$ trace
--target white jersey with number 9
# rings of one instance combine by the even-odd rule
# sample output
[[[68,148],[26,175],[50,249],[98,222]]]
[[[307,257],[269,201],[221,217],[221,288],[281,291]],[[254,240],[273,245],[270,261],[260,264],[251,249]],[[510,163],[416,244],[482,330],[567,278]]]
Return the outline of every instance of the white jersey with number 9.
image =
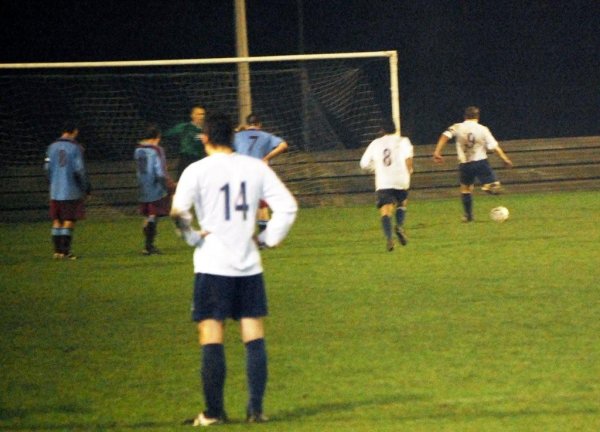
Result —
[[[487,150],[493,150],[499,145],[487,127],[480,124],[476,121],[471,120],[467,120],[463,122],[454,124],[447,129],[443,134],[450,139],[455,139],[456,144],[457,156],[460,163],[472,162],[480,160],[487,159]]]

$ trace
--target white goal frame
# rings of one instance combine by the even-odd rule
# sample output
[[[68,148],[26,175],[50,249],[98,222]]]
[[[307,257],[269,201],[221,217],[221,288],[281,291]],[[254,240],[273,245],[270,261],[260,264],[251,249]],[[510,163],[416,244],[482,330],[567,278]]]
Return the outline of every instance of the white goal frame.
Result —
[[[314,54],[282,55],[278,56],[234,57],[199,59],[155,60],[125,61],[64,62],[30,63],[0,63],[0,69],[34,69],[79,68],[132,67],[191,65],[222,64],[235,63],[240,64],[256,62],[299,61],[336,59],[357,59],[364,58],[385,57],[389,58],[389,67],[391,110],[392,117],[397,129],[397,133],[401,135],[401,128],[398,75],[398,56],[397,51],[373,51],[371,52],[357,52]],[[242,94],[250,95],[250,83],[246,80],[247,89],[238,89],[239,100],[238,105],[239,115],[249,108],[242,105]]]

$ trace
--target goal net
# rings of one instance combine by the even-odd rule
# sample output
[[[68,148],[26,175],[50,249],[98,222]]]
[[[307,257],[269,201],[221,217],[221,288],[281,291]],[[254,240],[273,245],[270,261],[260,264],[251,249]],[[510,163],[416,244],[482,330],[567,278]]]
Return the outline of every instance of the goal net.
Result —
[[[137,188],[132,155],[141,130],[149,122],[156,123],[164,130],[189,119],[189,108],[198,103],[207,109],[227,112],[237,121],[239,109],[238,90],[242,84],[250,88],[252,111],[261,117],[264,129],[285,139],[290,146],[288,152],[275,159],[273,166],[300,200],[310,204],[311,198],[327,192],[324,185],[328,178],[341,174],[327,171],[319,162],[322,158],[331,160],[337,152],[364,148],[377,134],[382,118],[392,116],[399,127],[395,51],[386,52],[164,61],[33,64],[0,65],[0,162],[4,167],[2,176],[13,178],[8,184],[18,185],[19,190],[10,191],[3,186],[2,194],[29,193],[22,205],[45,206],[47,189],[41,168],[46,148],[58,135],[65,120],[75,120],[80,126],[79,140],[86,149],[86,160],[94,191],[90,205],[101,213],[135,209]],[[178,141],[164,139],[161,144],[165,147],[170,168],[175,167],[178,153]],[[249,83],[240,83],[237,67],[242,61],[250,66]]]

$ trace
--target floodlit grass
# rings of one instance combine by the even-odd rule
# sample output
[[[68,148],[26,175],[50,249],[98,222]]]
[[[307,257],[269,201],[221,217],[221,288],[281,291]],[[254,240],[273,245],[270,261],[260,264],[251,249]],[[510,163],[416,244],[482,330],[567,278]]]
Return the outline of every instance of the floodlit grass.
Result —
[[[284,246],[263,253],[271,316],[267,320],[270,378],[265,406],[273,422],[250,428],[271,431],[600,431],[600,197],[597,192],[494,196],[475,195],[476,223],[462,225],[459,199],[410,203],[406,222],[409,244],[386,253],[375,207],[304,209]],[[77,226],[73,249],[83,258],[74,262],[52,261],[49,223],[0,225],[0,366],[0,430],[133,430],[152,431],[185,430],[179,423],[203,408],[198,372],[200,356],[193,324],[189,320],[192,279],[191,250],[175,237],[169,221],[159,223],[158,245],[166,253],[161,256],[141,257],[141,219],[129,218],[109,222],[85,221]],[[233,323],[228,326],[226,348],[228,363],[226,405],[233,422],[220,430],[244,430],[245,384],[244,354]],[[510,221],[500,224],[487,219],[487,211],[498,204],[511,209]]]

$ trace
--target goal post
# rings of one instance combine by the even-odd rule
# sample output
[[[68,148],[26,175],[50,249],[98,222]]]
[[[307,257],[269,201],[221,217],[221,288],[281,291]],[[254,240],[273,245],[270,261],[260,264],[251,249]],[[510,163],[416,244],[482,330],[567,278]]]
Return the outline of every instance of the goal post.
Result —
[[[195,59],[80,62],[24,63],[0,64],[0,164],[7,179],[0,190],[2,197],[12,200],[20,192],[5,185],[18,185],[20,191],[28,194],[26,199],[17,198],[12,205],[32,206],[41,209],[47,207],[47,187],[41,166],[46,148],[56,137],[64,120],[76,120],[80,126],[80,139],[86,150],[86,157],[94,190],[92,207],[96,205],[101,213],[135,207],[137,188],[132,156],[141,129],[149,122],[156,123],[164,131],[176,124],[189,120],[189,108],[199,103],[209,111],[226,111],[236,120],[241,113],[240,86],[247,85],[250,89],[252,110],[261,117],[265,129],[285,139],[289,145],[289,151],[274,160],[274,168],[298,196],[318,196],[331,190],[328,181],[345,173],[326,171],[319,162],[323,160],[332,161],[336,152],[345,151],[356,152],[376,137],[383,118],[391,116],[400,132],[400,109],[396,50],[367,52]],[[175,167],[179,142],[164,138],[161,144],[165,147],[170,167]],[[247,76],[240,74],[240,64],[249,65]],[[9,176],[23,176],[15,181]]]

